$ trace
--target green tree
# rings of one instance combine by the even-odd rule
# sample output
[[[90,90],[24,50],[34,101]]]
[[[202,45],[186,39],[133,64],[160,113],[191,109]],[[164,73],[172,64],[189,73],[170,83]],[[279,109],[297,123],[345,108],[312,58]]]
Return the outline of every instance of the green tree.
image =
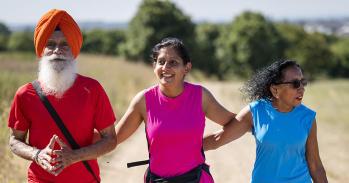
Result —
[[[5,24],[0,22],[0,51],[5,51],[7,49],[7,45],[9,37],[11,33],[9,29]]]
[[[330,75],[334,77],[344,77],[348,78],[349,76],[349,38],[341,38],[336,42],[330,47],[335,59],[334,60],[334,65],[330,71]]]
[[[9,39],[8,44],[8,50],[15,51],[31,51],[31,52],[35,50],[34,48],[33,37],[33,32],[25,31],[21,32],[16,32],[12,33]]]
[[[106,39],[106,35],[105,31],[98,29],[94,30],[93,30],[85,32],[83,34],[84,39],[82,49],[81,51],[83,52],[94,53],[102,53],[104,45],[104,39]]]
[[[194,25],[191,21],[189,17],[186,15],[172,3],[168,0],[144,0],[141,4],[135,16],[134,16],[129,24],[126,36],[126,42],[122,47],[122,51],[125,56],[130,59],[137,60],[142,60],[147,61],[151,52],[152,47],[161,40],[166,37],[176,37],[182,39],[189,49],[193,47],[194,33]]]
[[[108,39],[105,43],[105,53],[108,54],[116,55],[120,55],[120,48],[121,44],[125,42],[125,30],[110,30],[112,31],[108,31],[107,34]]]
[[[220,61],[220,71],[224,74],[231,71],[243,77],[247,77],[254,71],[278,59],[282,58],[284,50],[282,40],[279,34],[276,30],[272,22],[268,21],[262,14],[247,11],[238,16],[228,27],[220,37],[217,51],[217,55]]]
[[[331,52],[329,48],[328,37],[322,34],[318,33],[308,33],[301,27],[296,25],[288,24],[278,24],[277,28],[285,41],[286,41],[286,47],[285,54],[286,58],[292,59],[297,61],[302,67],[305,71],[306,76],[311,79],[313,79],[320,75],[326,75],[329,69],[333,67],[333,61]]]
[[[84,52],[95,53],[113,55],[119,55],[119,49],[120,43],[124,42],[125,38],[124,31],[122,30],[104,30],[96,29],[86,32],[84,32],[84,40],[82,50]]]
[[[217,25],[208,23],[204,23],[202,24],[198,24],[195,29],[195,44],[196,42],[195,52],[193,56],[194,59],[197,64],[196,67],[197,68],[211,75],[216,75],[220,78],[222,78],[219,71],[219,63],[217,58],[215,54],[216,50],[216,43],[222,31],[222,25]]]

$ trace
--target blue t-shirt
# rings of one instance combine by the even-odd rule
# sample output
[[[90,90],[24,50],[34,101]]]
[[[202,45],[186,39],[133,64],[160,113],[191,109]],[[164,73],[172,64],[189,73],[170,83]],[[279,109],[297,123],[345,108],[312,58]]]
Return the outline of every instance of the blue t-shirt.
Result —
[[[305,155],[306,151],[306,142],[312,126],[316,113],[302,104],[295,107],[292,111],[285,113],[277,111],[272,105],[270,101],[261,99],[250,103],[250,109],[253,119],[253,127],[252,132],[255,138],[256,144],[256,158],[252,175],[251,183],[312,183]]]

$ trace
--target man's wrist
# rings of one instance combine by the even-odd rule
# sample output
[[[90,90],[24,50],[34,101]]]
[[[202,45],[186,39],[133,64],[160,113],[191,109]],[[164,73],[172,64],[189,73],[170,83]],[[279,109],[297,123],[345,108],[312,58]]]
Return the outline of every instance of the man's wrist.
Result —
[[[83,152],[79,151],[81,149],[76,149],[78,150],[72,150],[71,152],[72,160],[72,164],[75,163],[82,161],[82,157],[81,153]]]
[[[37,163],[38,163],[38,156],[41,151],[41,149],[37,149],[37,150],[33,156],[32,155],[32,160]]]

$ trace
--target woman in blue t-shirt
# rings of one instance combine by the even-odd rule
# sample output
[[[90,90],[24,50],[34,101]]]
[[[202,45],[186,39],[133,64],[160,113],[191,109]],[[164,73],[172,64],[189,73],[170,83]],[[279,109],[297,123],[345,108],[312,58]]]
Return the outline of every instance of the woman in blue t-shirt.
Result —
[[[205,150],[215,149],[227,143],[240,137],[248,131],[251,131],[255,138],[256,144],[256,158],[251,180],[252,183],[309,183],[313,182],[318,183],[327,182],[326,174],[319,155],[318,145],[316,131],[316,121],[315,117],[316,113],[302,104],[303,96],[307,82],[304,78],[301,67],[294,61],[278,61],[259,71],[245,85],[243,90],[252,102],[240,111],[238,115],[220,131],[204,138],[204,146]]]

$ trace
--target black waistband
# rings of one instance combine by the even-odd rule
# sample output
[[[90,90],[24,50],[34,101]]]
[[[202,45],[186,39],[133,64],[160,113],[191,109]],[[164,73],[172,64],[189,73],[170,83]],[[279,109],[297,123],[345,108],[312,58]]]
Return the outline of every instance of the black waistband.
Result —
[[[201,176],[202,170],[203,170],[210,175],[209,168],[207,164],[202,164],[183,174],[177,176],[171,177],[161,177],[151,172],[149,168],[148,167],[146,179],[146,183],[199,183]]]

